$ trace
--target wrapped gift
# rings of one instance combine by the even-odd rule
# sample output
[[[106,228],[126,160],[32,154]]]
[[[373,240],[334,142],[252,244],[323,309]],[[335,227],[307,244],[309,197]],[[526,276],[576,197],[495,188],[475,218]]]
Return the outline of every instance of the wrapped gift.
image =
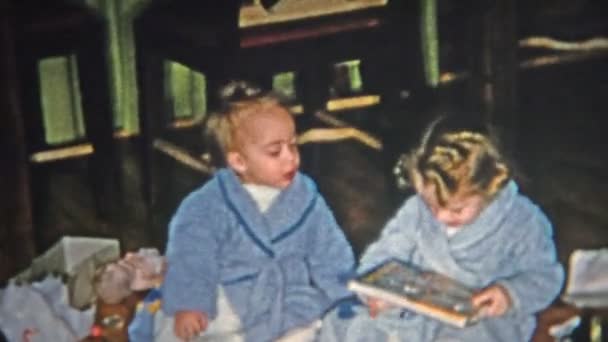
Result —
[[[30,282],[42,278],[48,274],[64,274],[68,290],[69,302],[74,308],[81,309],[85,308],[94,303],[95,296],[93,284],[96,269],[102,265],[120,258],[120,242],[115,239],[88,237],[77,237],[65,236],[45,252],[33,260],[31,266],[10,280],[18,283],[23,282]]]

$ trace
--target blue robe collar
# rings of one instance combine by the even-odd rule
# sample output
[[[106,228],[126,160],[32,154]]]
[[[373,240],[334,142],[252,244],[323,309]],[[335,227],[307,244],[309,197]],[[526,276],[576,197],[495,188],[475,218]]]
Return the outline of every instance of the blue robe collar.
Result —
[[[221,169],[216,174],[226,204],[235,214],[248,235],[270,256],[274,256],[273,245],[279,242],[296,231],[313,209],[318,193],[315,185],[309,178],[298,172],[291,184],[278,195],[265,213],[261,213],[255,201],[250,194],[242,185],[238,177],[232,169]]]
[[[518,187],[514,181],[510,181],[496,196],[489,205],[482,210],[479,216],[471,223],[462,227],[460,232],[454,235],[452,239],[453,248],[468,248],[471,244],[475,244],[485,239],[488,235],[493,234],[499,229],[513,205],[518,192]]]
[[[478,217],[473,222],[462,227],[460,231],[451,237],[448,237],[444,230],[444,226],[436,220],[420,196],[417,204],[421,207],[418,233],[420,234],[419,243],[422,245],[420,249],[427,261],[431,264],[433,269],[452,277],[460,279],[472,287],[481,283],[479,276],[458,264],[453,256],[465,252],[475,244],[481,243],[484,239],[498,230],[512,207],[518,193],[518,187],[514,181],[510,181],[496,196],[488,206],[484,208]]]

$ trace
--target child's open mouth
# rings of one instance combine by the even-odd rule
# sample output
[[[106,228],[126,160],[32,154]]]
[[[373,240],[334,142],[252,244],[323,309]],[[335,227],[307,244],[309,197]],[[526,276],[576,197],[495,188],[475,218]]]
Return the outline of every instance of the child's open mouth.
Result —
[[[291,171],[285,174],[285,178],[288,180],[292,180],[295,176],[296,172],[295,170],[293,171]]]

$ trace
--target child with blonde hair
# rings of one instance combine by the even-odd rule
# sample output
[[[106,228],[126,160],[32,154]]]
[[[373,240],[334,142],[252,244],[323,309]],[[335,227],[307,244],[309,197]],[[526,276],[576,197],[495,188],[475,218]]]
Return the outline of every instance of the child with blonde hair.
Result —
[[[174,320],[169,328],[155,334],[155,340],[163,341],[200,339],[206,341],[272,341],[287,337],[292,340],[309,341],[314,340],[320,317],[338,300],[349,295],[344,283],[344,275],[352,272],[354,265],[353,251],[312,179],[298,171],[300,164],[294,121],[288,109],[272,94],[265,93],[243,81],[236,81],[224,86],[221,95],[225,101],[224,106],[209,119],[208,126],[226,165],[217,171],[211,179],[184,199],[171,220],[166,255],[168,267],[162,286],[162,314]]]
[[[390,259],[398,259],[412,264],[418,267],[447,275],[476,290],[471,302],[483,318],[476,324],[463,328],[453,327],[431,318],[389,305],[378,299],[364,298],[365,309],[357,308],[353,317],[347,318],[329,315],[323,325],[321,341],[526,341],[531,339],[535,326],[535,313],[548,306],[557,296],[562,286],[564,275],[563,268],[557,261],[550,222],[540,208],[519,192],[517,183],[513,180],[512,171],[487,128],[466,125],[458,117],[443,117],[434,121],[425,132],[419,147],[401,158],[397,166],[397,172],[405,177],[416,193],[407,199],[383,230],[378,240],[370,245],[362,255],[358,272],[362,273]]]

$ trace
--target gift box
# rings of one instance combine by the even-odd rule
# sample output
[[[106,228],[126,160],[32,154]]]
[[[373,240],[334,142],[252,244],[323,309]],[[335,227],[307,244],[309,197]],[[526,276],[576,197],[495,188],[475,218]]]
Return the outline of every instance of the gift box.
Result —
[[[10,280],[17,283],[30,282],[44,277],[48,274],[60,274],[64,276],[68,288],[69,304],[75,308],[83,309],[93,304],[95,299],[94,280],[95,272],[100,265],[120,259],[120,244],[118,240],[105,238],[65,236],[41,255],[35,258],[29,268],[20,273]]]

